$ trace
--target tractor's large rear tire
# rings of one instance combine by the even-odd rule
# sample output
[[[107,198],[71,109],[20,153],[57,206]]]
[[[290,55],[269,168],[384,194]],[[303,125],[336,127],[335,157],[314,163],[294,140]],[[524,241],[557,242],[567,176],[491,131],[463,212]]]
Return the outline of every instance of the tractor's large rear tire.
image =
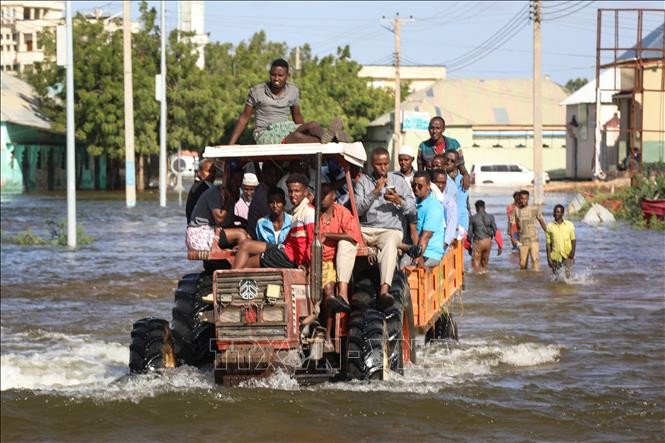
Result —
[[[389,368],[388,355],[388,336],[384,313],[372,309],[356,310],[351,313],[348,325],[347,368],[347,378],[365,380],[383,380]]]
[[[141,319],[134,323],[131,333],[130,356],[129,363],[130,373],[144,373],[156,371],[165,368],[174,368],[176,364],[172,336],[168,321],[152,317]]]
[[[386,317],[388,336],[390,369],[393,371],[403,375],[404,362],[410,361],[415,364],[416,362],[415,337],[416,332],[415,330],[411,300],[410,290],[406,276],[402,271],[396,271],[393,280],[390,290],[395,302],[391,307],[386,310]]]
[[[456,322],[450,313],[444,312],[436,322],[433,327],[428,330],[425,337],[425,343],[428,343],[432,340],[453,340],[458,341],[458,330]]]
[[[173,318],[172,326],[175,352],[178,363],[199,367],[209,364],[213,361],[214,355],[211,351],[211,341],[214,336],[214,324],[200,321],[198,317],[199,313],[213,309],[213,305],[203,301],[202,297],[212,292],[212,274],[204,272],[200,274],[188,274],[180,281],[175,292],[175,303],[172,310]]]

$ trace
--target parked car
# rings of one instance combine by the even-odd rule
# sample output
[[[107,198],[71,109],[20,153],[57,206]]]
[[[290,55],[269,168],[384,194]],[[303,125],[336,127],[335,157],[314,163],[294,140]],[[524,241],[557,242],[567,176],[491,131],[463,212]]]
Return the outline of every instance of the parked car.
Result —
[[[526,185],[533,183],[534,177],[534,172],[528,168],[516,163],[477,163],[472,166],[470,174],[472,184],[481,185],[493,184],[498,185],[509,185],[513,186]],[[550,180],[549,173],[543,172],[544,183],[548,183]]]

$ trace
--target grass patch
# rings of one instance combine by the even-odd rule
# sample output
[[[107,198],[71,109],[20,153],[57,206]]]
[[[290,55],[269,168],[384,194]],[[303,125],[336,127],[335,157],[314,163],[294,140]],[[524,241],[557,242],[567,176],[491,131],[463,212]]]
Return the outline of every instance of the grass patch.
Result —
[[[36,234],[29,228],[14,235],[6,235],[5,232],[0,231],[2,243],[9,243],[24,246],[68,246],[67,231],[67,225],[65,221],[56,222],[52,220],[47,220],[46,224],[49,230],[50,238],[48,239]],[[86,234],[84,227],[78,223],[76,230],[77,245],[81,246],[91,244],[94,238]]]

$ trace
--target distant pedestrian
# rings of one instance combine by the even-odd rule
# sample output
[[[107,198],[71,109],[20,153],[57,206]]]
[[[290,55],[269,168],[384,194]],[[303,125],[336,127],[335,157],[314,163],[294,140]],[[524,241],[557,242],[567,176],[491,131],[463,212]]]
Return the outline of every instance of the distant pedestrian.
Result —
[[[468,234],[468,238],[470,243],[469,251],[472,255],[472,266],[475,272],[481,274],[486,274],[491,250],[491,240],[493,239],[497,242],[498,250],[497,255],[501,255],[503,246],[503,242],[501,232],[497,228],[494,216],[485,212],[485,203],[482,199],[475,202],[476,214],[470,217]]]
[[[532,269],[536,271],[540,270],[538,233],[536,227],[536,220],[541,226],[546,233],[547,229],[541,210],[537,207],[528,205],[529,195],[529,191],[525,190],[520,190],[519,195],[518,205],[511,213],[509,223],[516,223],[518,228],[519,255],[520,261],[520,269],[526,270],[528,266],[529,257],[531,257]]]
[[[572,222],[563,219],[564,211],[564,207],[559,204],[554,207],[553,214],[555,220],[547,225],[546,236],[546,243],[548,264],[554,273],[558,276],[564,269],[566,278],[570,278],[574,261],[576,246],[575,229]]]
[[[511,214],[514,208],[518,206],[519,195],[519,191],[515,191],[513,194],[513,201],[508,205],[506,209],[507,217],[507,233],[510,239],[512,246],[512,251],[518,251],[518,232],[517,223],[510,223]]]

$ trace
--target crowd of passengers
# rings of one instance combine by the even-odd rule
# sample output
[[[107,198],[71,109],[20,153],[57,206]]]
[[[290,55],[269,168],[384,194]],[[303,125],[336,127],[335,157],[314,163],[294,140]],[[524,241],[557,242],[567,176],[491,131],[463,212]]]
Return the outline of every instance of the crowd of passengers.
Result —
[[[360,220],[360,228],[351,214],[344,169],[334,158],[325,161],[321,171],[320,238],[322,246],[322,282],[324,290],[324,304],[330,320],[336,312],[349,312],[349,284],[359,243],[377,247],[381,282],[377,295],[377,305],[381,310],[391,306],[394,301],[389,291],[395,269],[402,266],[436,267],[453,241],[464,239],[469,224],[469,203],[465,180],[466,170],[462,167],[458,151],[451,150],[429,156],[418,171],[413,169],[414,149],[404,145],[399,153],[399,169],[391,172],[389,152],[383,148],[376,148],[370,155],[370,173],[350,165],[356,205]],[[312,166],[301,160],[280,164],[274,161],[247,164],[244,168],[232,160],[229,175],[220,186],[215,184],[217,168],[213,160],[205,159],[200,162],[196,180],[189,193],[186,207],[187,223],[186,245],[190,250],[209,251],[213,248],[232,249],[235,253],[232,268],[267,267],[308,269],[314,236],[315,213],[313,192],[315,175]]]

